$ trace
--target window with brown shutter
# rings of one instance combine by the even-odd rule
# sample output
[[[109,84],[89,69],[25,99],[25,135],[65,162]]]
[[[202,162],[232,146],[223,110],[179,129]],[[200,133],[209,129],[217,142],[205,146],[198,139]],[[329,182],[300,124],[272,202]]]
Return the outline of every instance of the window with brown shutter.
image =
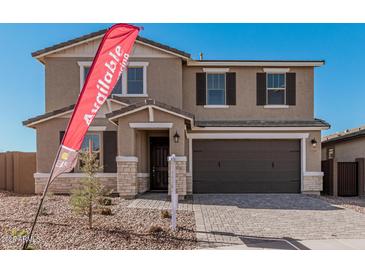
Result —
[[[236,105],[236,73],[232,72],[228,72],[227,74],[226,72],[226,104],[229,105]]]
[[[205,105],[206,103],[206,73],[196,73],[196,104],[199,105]]]
[[[266,73],[257,73],[256,78],[256,89],[257,97],[257,105],[266,105]]]
[[[286,73],[286,104],[289,105],[296,105],[296,73]]]

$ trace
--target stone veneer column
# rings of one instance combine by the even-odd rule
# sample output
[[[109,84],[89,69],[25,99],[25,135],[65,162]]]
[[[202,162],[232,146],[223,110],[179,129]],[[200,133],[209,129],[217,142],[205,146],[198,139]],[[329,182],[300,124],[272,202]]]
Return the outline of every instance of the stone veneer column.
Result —
[[[176,186],[177,194],[179,195],[179,199],[184,199],[187,193],[186,172],[187,157],[185,156],[176,156],[176,161],[175,159],[176,167]],[[171,187],[171,170],[170,161],[168,161],[168,192],[170,195]]]
[[[302,193],[307,194],[314,194],[319,195],[320,193],[323,189],[323,172],[305,172],[304,176],[303,177],[303,186]]]
[[[116,160],[117,162],[117,191],[122,198],[131,199],[135,198],[138,193],[138,185],[137,172],[138,158],[134,156],[117,156]]]

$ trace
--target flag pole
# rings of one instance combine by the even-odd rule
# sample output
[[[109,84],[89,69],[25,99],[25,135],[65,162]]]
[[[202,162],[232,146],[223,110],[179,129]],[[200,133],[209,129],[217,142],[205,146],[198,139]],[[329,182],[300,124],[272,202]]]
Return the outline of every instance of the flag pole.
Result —
[[[38,206],[38,209],[33,222],[32,225],[29,235],[26,238],[24,243],[22,247],[22,250],[26,250],[27,249],[32,237],[33,231],[37,222],[38,217],[40,213],[45,197],[49,186],[51,182],[51,180],[56,164],[57,161],[61,150],[61,146],[60,145],[54,162],[48,179],[47,183],[44,188],[42,196]]]

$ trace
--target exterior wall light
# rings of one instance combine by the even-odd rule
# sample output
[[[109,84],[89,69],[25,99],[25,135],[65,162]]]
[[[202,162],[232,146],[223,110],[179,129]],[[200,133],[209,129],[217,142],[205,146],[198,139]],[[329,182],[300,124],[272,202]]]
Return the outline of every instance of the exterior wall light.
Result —
[[[173,136],[175,144],[176,143],[180,142],[179,141],[180,136],[176,130],[176,132],[174,136]]]
[[[311,141],[312,147],[315,148],[317,147],[317,141],[314,137]]]

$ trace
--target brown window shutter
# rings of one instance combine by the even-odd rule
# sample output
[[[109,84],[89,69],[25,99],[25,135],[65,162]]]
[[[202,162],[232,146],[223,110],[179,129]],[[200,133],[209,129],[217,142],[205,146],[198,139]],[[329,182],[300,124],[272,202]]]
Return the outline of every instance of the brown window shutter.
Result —
[[[65,133],[65,131],[60,131],[60,145],[62,141]]]
[[[115,131],[104,131],[103,134],[103,164],[104,172],[109,173],[116,173],[117,171],[116,156],[117,158],[117,132]]]
[[[226,104],[229,105],[236,105],[236,73],[232,72],[228,73],[226,73]]]
[[[296,73],[286,73],[286,104],[289,105],[296,105]]]
[[[256,79],[257,97],[257,105],[266,105],[266,73],[257,73]]]
[[[199,105],[205,105],[206,103],[206,73],[196,73],[196,104]]]

